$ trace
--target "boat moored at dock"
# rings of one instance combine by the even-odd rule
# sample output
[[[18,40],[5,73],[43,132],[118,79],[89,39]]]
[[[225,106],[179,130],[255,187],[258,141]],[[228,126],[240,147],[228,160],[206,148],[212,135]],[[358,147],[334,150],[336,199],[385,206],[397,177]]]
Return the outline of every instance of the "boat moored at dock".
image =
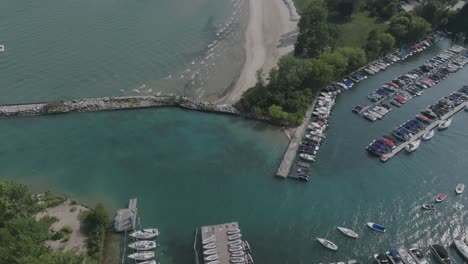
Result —
[[[144,229],[138,230],[130,234],[128,235],[130,236],[139,239],[151,239],[159,235],[159,230],[155,228],[147,228],[149,229]]]
[[[430,132],[425,133],[422,137],[423,140],[427,141],[431,139],[432,139],[433,135],[434,137],[435,131],[433,130],[428,131]]]
[[[419,145],[420,147],[421,140],[417,139],[419,140],[416,140],[408,144],[405,148],[406,151],[409,152],[413,152],[418,149]]]
[[[410,254],[407,250],[403,249],[398,249],[398,252],[403,263],[406,264],[419,264],[416,261]]]
[[[446,249],[446,248],[439,244],[435,244],[430,246],[430,250],[438,261],[441,263],[439,264],[451,264],[451,260]]]
[[[428,264],[428,262],[424,254],[424,252],[417,248],[410,248],[409,251],[410,254],[415,260],[418,264]]]
[[[439,124],[438,129],[441,130],[446,129],[451,125],[452,119],[450,118],[448,119],[443,121]]]
[[[142,240],[144,241],[139,241],[129,244],[128,247],[129,247],[136,250],[142,250],[142,251],[155,249],[157,245],[155,241],[150,241]]]
[[[136,260],[150,260],[154,258],[155,254],[154,252],[148,251],[141,251],[143,252],[139,252],[129,255],[128,258]]]
[[[464,241],[460,240],[454,240],[453,243],[455,247],[458,251],[464,258],[464,259],[468,261],[468,246]]]

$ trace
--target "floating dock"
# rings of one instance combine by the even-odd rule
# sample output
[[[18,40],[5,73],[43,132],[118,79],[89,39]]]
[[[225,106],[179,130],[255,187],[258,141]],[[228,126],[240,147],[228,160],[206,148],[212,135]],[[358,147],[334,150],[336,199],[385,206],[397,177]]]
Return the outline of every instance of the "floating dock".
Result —
[[[134,230],[136,225],[137,213],[137,198],[133,198],[131,199],[130,199],[128,204],[128,208],[121,209],[117,210],[114,220],[114,230],[117,232],[121,232],[125,231]]]
[[[218,257],[217,261],[221,264],[231,264],[230,259],[230,255],[228,249],[228,241],[229,243],[227,232],[230,229],[240,229],[238,222],[233,222],[217,225],[205,226],[201,227],[201,241],[202,241],[213,236],[217,239],[215,241]],[[211,262],[204,259],[202,263],[206,263]],[[244,263],[239,263],[242,264]]]
[[[435,121],[409,139],[398,146],[390,152],[386,154],[388,160],[392,158],[401,151],[404,150],[407,145],[413,141],[418,139],[431,130],[435,128],[443,121],[449,118],[466,107],[468,106],[468,102],[464,102],[440,118],[439,120]]]

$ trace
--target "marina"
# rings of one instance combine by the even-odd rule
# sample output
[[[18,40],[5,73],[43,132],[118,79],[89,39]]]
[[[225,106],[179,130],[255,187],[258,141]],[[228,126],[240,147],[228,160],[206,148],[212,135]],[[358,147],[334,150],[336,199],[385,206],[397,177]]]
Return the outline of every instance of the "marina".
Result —
[[[421,113],[428,115],[432,113],[433,120],[426,126],[421,122],[416,119],[407,122],[398,128],[389,136],[384,136],[380,139],[376,140],[370,144],[367,148],[368,151],[378,156],[384,162],[390,159],[403,150],[412,151],[410,145],[416,141],[419,148],[419,143],[421,138],[437,128],[442,129],[444,128],[444,124],[449,124],[451,121],[451,117],[468,106],[468,86],[465,86],[457,92],[443,99],[437,104],[429,107],[428,110],[425,110]],[[453,106],[452,108],[446,109],[445,105]],[[394,145],[391,144],[387,141],[391,141]],[[398,141],[402,144],[397,145]],[[438,105],[442,103],[442,107]]]

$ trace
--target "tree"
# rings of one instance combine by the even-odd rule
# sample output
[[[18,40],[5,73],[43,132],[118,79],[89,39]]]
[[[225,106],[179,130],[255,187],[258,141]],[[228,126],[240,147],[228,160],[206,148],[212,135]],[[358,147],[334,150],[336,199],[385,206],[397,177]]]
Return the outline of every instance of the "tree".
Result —
[[[322,53],[319,58],[322,62],[327,64],[333,67],[333,78],[335,79],[340,77],[347,71],[348,63],[347,58],[344,57],[341,53],[337,52],[332,53],[331,51],[327,51]]]
[[[366,64],[367,62],[367,58],[365,53],[363,49],[359,48],[344,47],[339,49],[336,52],[342,55],[345,59],[347,63],[346,71],[344,72],[351,72]]]
[[[452,13],[448,19],[448,21],[447,26],[450,31],[455,32],[468,32],[468,4],[464,4],[466,5],[459,11],[453,14]]]
[[[412,20],[410,26],[409,26],[407,35],[405,39],[408,43],[414,42],[423,38],[431,31],[431,24],[424,19],[424,18],[415,16]]]
[[[449,12],[448,11],[448,3],[444,1],[438,0],[430,0],[425,2],[420,6],[415,9],[416,15],[420,16],[430,22],[434,30],[444,26],[448,23]]]
[[[372,30],[369,34],[366,45],[364,47],[366,51],[367,57],[370,59],[375,59],[381,56],[386,54],[392,50],[395,44],[395,38],[391,34],[383,32],[379,30]]]
[[[407,13],[402,12],[392,17],[388,31],[396,40],[399,43],[410,43],[420,39],[427,35],[431,30],[431,25],[424,18]]]
[[[367,4],[367,8],[371,13],[372,15],[380,17],[385,20],[389,19],[391,17],[398,12],[399,6],[399,0],[368,0],[366,6]]]

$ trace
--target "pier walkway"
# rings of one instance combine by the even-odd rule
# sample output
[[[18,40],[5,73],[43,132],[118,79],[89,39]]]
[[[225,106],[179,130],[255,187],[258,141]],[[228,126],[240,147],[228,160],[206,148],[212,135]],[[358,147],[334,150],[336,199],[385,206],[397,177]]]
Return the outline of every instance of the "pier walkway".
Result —
[[[404,142],[391,151],[390,153],[386,154],[388,160],[392,158],[401,151],[405,149],[408,144],[422,137],[424,134],[437,127],[442,121],[447,119],[466,107],[467,105],[468,107],[468,102],[465,102],[456,107],[450,112],[440,118],[439,120],[435,121],[428,126],[424,129],[416,134],[408,140]]]
[[[215,241],[218,258],[217,260],[219,264],[231,264],[230,260],[231,256],[228,250],[228,245],[229,241],[228,238],[227,231],[231,229],[239,229],[239,225],[236,221],[231,223],[227,223],[218,225],[206,226],[201,227],[201,242],[211,237],[215,237]],[[208,263],[209,261],[204,259],[204,263]],[[243,262],[239,264],[244,264]]]

